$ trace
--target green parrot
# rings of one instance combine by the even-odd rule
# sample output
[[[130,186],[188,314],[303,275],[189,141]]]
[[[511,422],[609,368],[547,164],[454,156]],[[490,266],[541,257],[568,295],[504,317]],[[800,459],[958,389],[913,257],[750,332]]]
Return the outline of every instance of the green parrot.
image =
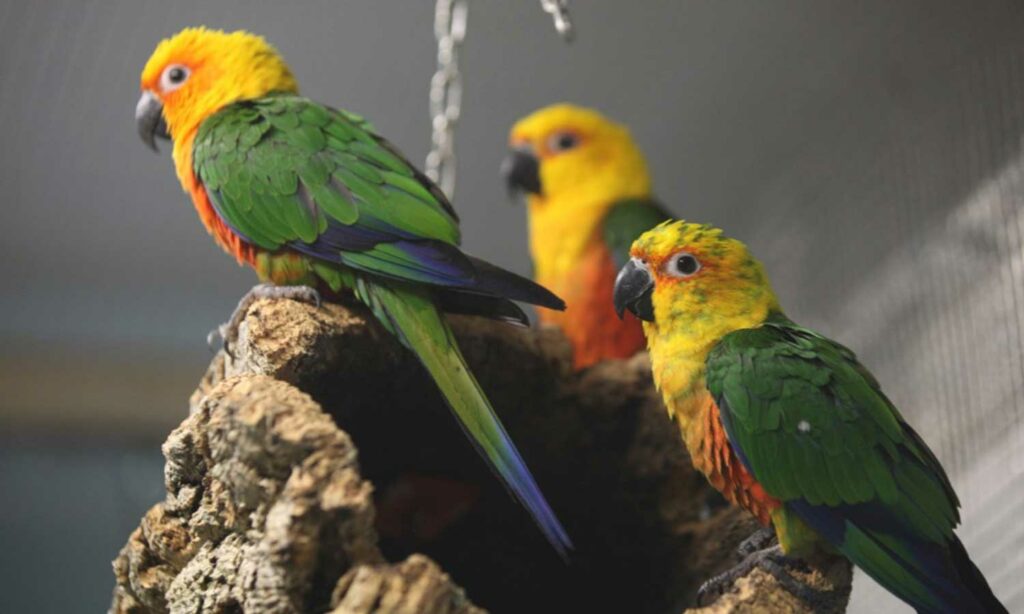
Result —
[[[644,321],[654,379],[691,455],[693,463],[728,500],[747,509],[764,524],[773,524],[779,544],[753,553],[742,566],[711,583],[728,582],[754,564],[771,571],[790,588],[796,581],[780,567],[818,550],[840,552],[895,595],[925,614],[1006,612],[953,531],[959,520],[957,495],[938,460],[849,349],[786,318],[762,266],[739,241],[726,237],[718,228],[679,221],[665,223],[641,235],[632,245],[632,260],[619,272],[613,297],[618,312],[628,309]],[[793,592],[801,597],[810,594],[797,586]]]
[[[259,297],[284,297],[319,302],[319,290],[351,292],[372,310],[383,326],[416,355],[433,378],[471,440],[530,514],[557,551],[564,556],[572,544],[465,362],[443,312],[479,315],[526,325],[527,317],[511,299],[562,310],[564,303],[544,287],[460,252],[458,218],[443,193],[358,116],[326,107],[297,94],[296,80],[276,50],[258,35],[190,27],[159,44],[143,69],[136,119],[143,140],[154,148],[156,136],[170,133],[177,175],[214,240],[242,263],[252,266],[263,282],[246,297],[224,330],[225,345],[231,342],[247,303]]]

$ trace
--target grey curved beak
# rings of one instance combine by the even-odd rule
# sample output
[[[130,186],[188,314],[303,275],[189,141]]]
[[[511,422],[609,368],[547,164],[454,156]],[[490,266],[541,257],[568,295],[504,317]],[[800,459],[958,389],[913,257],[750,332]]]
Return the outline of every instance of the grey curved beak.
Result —
[[[542,190],[538,160],[533,153],[524,149],[513,149],[502,163],[501,171],[505,178],[506,183],[510,196],[523,191],[533,194],[540,195]]]
[[[613,294],[614,309],[621,319],[627,309],[640,319],[651,322],[655,321],[652,297],[654,286],[654,279],[646,265],[634,257],[619,272],[616,279]]]
[[[163,106],[157,97],[148,91],[144,91],[141,96],[136,106],[135,117],[138,133],[142,141],[154,151],[158,151],[156,144],[156,138],[171,139],[163,115]]]

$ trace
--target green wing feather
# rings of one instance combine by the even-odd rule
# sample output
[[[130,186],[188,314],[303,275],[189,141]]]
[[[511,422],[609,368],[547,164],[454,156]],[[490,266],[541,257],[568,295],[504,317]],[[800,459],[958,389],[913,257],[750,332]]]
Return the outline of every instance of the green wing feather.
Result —
[[[923,612],[998,611],[1002,607],[952,531],[960,521],[957,498],[941,465],[919,436],[908,426],[875,381],[850,350],[776,314],[762,327],[737,331],[724,336],[707,357],[707,386],[716,400],[730,442],[740,459],[768,493],[782,501],[787,512],[798,516],[889,590]]]
[[[502,319],[518,319],[521,312],[507,300],[518,300],[557,309],[564,308],[562,301],[535,283],[463,254],[457,247],[460,239],[457,216],[440,190],[401,156],[389,142],[371,132],[367,123],[359,117],[292,95],[274,95],[228,105],[201,124],[193,148],[193,167],[221,220],[244,240],[267,251],[290,250],[312,259],[398,280],[421,282],[446,289],[445,304],[459,312],[476,313]],[[333,289],[339,282],[337,274],[314,264],[314,269]]]
[[[386,141],[369,130],[369,124],[357,116],[335,110],[298,96],[276,95],[230,105],[200,124],[193,151],[193,165],[206,190],[214,196],[219,214],[231,228],[261,248],[275,251],[294,239],[312,243],[326,228],[328,222],[403,233],[421,239],[433,239],[453,245],[459,244],[458,220],[448,200]]]
[[[614,204],[605,217],[603,225],[603,238],[614,259],[616,270],[620,269],[630,259],[629,252],[633,242],[643,233],[671,217],[658,202],[648,199],[625,199]]]
[[[761,327],[737,331],[722,338],[707,359],[707,384],[713,395],[729,404],[730,441],[742,451],[755,476],[770,494],[783,500],[803,498],[814,504],[854,504],[876,499],[895,506],[900,500],[899,481],[923,472],[931,476],[922,492],[937,517],[923,526],[945,526],[941,536],[948,535],[958,519],[956,498],[943,470],[915,436],[911,436],[899,414],[847,348],[781,319]]]

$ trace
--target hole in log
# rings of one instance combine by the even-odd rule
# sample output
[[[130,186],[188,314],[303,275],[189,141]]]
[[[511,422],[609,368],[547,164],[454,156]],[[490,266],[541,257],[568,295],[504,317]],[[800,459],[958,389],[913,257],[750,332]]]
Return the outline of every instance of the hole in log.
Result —
[[[581,374],[569,374],[564,347],[556,335],[519,330],[466,318],[454,318],[462,351],[576,546],[566,566],[520,505],[508,493],[469,442],[426,373],[411,354],[384,338],[390,350],[381,352],[383,332],[344,338],[344,349],[323,347],[334,367],[298,379],[298,386],[313,396],[357,444],[362,474],[374,484],[381,549],[390,561],[418,552],[430,556],[465,589],[473,602],[494,612],[532,611],[543,600],[544,609],[649,612],[679,611],[690,602],[698,584],[730,561],[721,546],[723,541],[737,542],[755,526],[735,512],[725,512],[724,503],[691,468],[684,449],[652,386],[644,360],[603,364]],[[733,527],[735,536],[711,534],[716,525],[699,522],[710,512],[722,517],[717,525]]]

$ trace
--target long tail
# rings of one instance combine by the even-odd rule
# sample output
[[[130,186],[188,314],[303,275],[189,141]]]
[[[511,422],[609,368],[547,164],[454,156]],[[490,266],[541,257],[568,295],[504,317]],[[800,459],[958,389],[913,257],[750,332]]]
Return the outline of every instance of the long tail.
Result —
[[[870,503],[866,504],[832,507],[789,502],[787,506],[793,507],[801,518],[820,533],[855,564],[891,592],[924,614],[1005,614],[1007,610],[993,593],[983,575],[970,559],[963,545],[955,535],[941,543],[930,541],[901,528],[898,521]]]
[[[490,403],[466,364],[448,324],[430,296],[415,286],[391,281],[369,281],[357,279],[356,293],[374,312],[381,321],[403,344],[414,352],[431,375],[462,426],[478,449],[514,495],[529,512],[548,540],[564,559],[572,546],[569,537],[547,502],[512,441],[494,412]]]
[[[879,536],[866,533],[851,532],[847,535],[851,542],[840,549],[881,584],[923,613],[961,614],[968,613],[1007,613],[1006,609],[995,596],[981,573],[970,559],[960,541],[954,536],[943,553],[936,544],[915,544],[911,548],[893,539],[888,545]]]

